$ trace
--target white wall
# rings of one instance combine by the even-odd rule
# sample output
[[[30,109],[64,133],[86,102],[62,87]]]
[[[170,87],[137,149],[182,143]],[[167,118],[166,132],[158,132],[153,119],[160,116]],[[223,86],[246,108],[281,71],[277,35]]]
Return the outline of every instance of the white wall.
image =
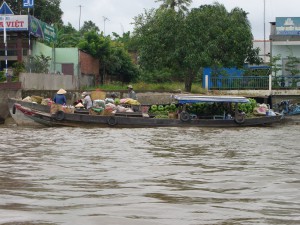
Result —
[[[30,73],[21,73],[19,77],[19,81],[22,82],[22,89],[27,90],[58,90],[62,88],[66,90],[75,90],[79,89],[78,83],[78,79],[76,77],[69,75],[44,74]]]

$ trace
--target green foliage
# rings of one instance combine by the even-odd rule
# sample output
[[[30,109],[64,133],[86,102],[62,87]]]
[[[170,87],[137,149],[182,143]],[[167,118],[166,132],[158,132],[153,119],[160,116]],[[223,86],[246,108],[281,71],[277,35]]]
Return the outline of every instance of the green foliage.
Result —
[[[29,58],[25,66],[27,72],[38,73],[48,73],[51,59],[48,55],[47,57],[42,54],[41,55],[31,56]]]
[[[246,70],[245,68],[244,76],[268,76],[270,73],[270,68],[266,68],[258,69],[247,68]]]
[[[155,116],[155,118],[168,118],[168,114],[173,112],[177,112],[178,109],[176,105],[175,104],[171,104],[169,105],[151,105],[151,107],[149,109],[149,113],[154,114]]]
[[[192,9],[191,13],[187,15],[185,33],[187,37],[192,38],[196,41],[188,41],[188,63],[195,67],[200,65],[204,67],[208,66],[210,67],[214,66],[223,67],[243,67],[244,62],[252,48],[252,37],[250,24],[247,18],[247,14],[242,9],[234,8],[231,12],[227,12],[225,6],[220,4],[216,3],[213,5],[204,5],[199,8]]]
[[[252,64],[259,65],[263,63],[263,59],[259,57],[259,53],[260,49],[258,48],[254,48],[256,49],[249,49],[249,51],[247,57],[245,61],[250,64]]]
[[[247,114],[252,114],[254,109],[257,105],[257,103],[255,99],[251,98],[249,98],[249,103],[239,103],[238,105],[238,109]],[[234,103],[233,106],[234,108]]]
[[[133,85],[134,89],[136,92],[143,91],[143,92],[148,91],[155,91],[162,92],[160,91],[171,92],[175,92],[177,93],[182,91],[180,90],[184,90],[184,84],[179,82],[175,82],[169,83],[171,82],[161,83],[149,83],[139,82],[137,83],[131,83],[129,84]],[[126,90],[127,92],[127,87],[128,83],[114,82],[92,87],[90,87],[89,90],[97,89],[113,91]],[[206,93],[206,90],[202,88],[201,84],[197,84],[199,85],[194,85],[191,92],[194,93],[200,93],[202,94]]]
[[[76,47],[79,42],[81,38],[81,35],[69,22],[68,25],[56,25],[56,36],[55,47],[64,48],[69,48]]]
[[[121,36],[114,32],[113,31],[113,35],[112,40],[115,42],[119,43],[123,45],[125,49],[131,52],[137,52],[138,50],[137,43],[136,45],[136,40],[133,36],[132,38],[131,35],[130,31],[127,32],[122,34],[124,35]]]
[[[138,77],[139,73],[139,69],[138,68],[133,62],[130,55],[120,43],[117,43],[112,41],[111,44],[110,53],[105,62],[106,68],[106,72],[109,74],[117,75],[121,76],[123,81],[126,82],[136,81]]]
[[[91,31],[84,34],[84,38],[80,40],[79,45],[78,43],[78,48],[85,51],[94,57],[100,59],[100,60],[104,60],[109,56],[111,44],[109,37],[105,37],[102,35],[97,34],[95,31]]]
[[[185,91],[191,91],[193,82],[202,67],[243,67],[244,63],[247,58],[253,60],[257,55],[257,50],[252,49],[252,36],[250,24],[247,18],[247,13],[239,8],[235,8],[228,13],[224,6],[216,2],[214,5],[205,5],[193,9],[186,14],[181,11],[176,12],[172,7],[167,7],[163,9],[146,11],[135,18],[135,22],[134,37],[139,48],[139,63],[143,71],[159,71],[165,68],[175,71],[182,76],[185,82]],[[162,1],[168,4],[173,1]]]
[[[191,104],[187,105],[187,111],[190,113],[195,114],[201,116],[221,115],[225,112],[229,114],[231,109],[234,109],[235,105],[233,102],[230,109],[227,104],[219,103],[193,103],[195,104]],[[246,114],[250,114],[253,113],[254,106],[255,108],[257,104],[255,99],[250,98],[249,101],[251,102],[247,103],[239,103],[238,105],[238,109],[246,113]]]
[[[289,72],[291,76],[298,75],[300,73],[300,69],[299,71],[298,67],[300,63],[300,59],[294,56],[288,56],[288,60],[285,65],[285,70]]]
[[[274,77],[277,78],[277,73],[282,70],[282,64],[277,62],[281,59],[281,55],[279,54],[275,56],[272,56],[270,59],[269,65],[271,68],[272,73],[274,73]]]
[[[4,71],[0,71],[0,82],[2,82],[6,81],[6,77],[4,73]]]
[[[99,33],[100,30],[96,24],[91,21],[85,21],[83,25],[80,29],[80,33],[84,33],[82,34],[89,32],[94,32]]]
[[[294,76],[299,75],[300,71],[299,69],[300,59],[294,56],[288,56],[288,60],[285,65],[285,70],[290,73],[291,76]],[[293,78],[292,79],[292,85],[290,86],[294,87],[292,88],[297,87],[297,79]]]
[[[180,29],[182,29],[184,20],[182,14],[177,13],[173,10],[150,10],[149,12],[145,11],[145,15],[140,15],[135,18],[135,31],[134,33],[136,42],[138,46],[139,52],[139,63],[141,67],[145,70],[151,71],[155,71],[160,70],[166,68],[171,68],[175,70],[181,70],[180,63],[182,61],[182,57],[179,61],[178,55],[181,51],[177,47],[181,45],[181,42],[185,42],[180,38]]]
[[[83,50],[90,54],[94,57],[99,59],[101,62],[105,71],[101,71],[103,75],[103,73],[107,73],[113,75],[118,75],[122,78],[123,82],[129,82],[137,80],[139,73],[138,67],[134,64],[132,59],[127,50],[125,49],[123,44],[117,41],[112,41],[109,36],[105,37],[101,34],[97,34],[94,30],[89,32],[85,33],[84,38],[79,42],[78,47]]]
[[[157,83],[166,82],[171,82],[174,80],[173,77],[174,71],[170,70],[172,69],[165,68],[164,69],[152,71],[149,71],[145,70],[141,72],[140,81],[148,83],[152,83],[159,82]]]
[[[161,6],[159,6],[163,9],[170,9],[175,10],[177,8],[178,12],[179,11],[187,12],[188,10],[188,5],[189,7],[192,1],[193,0],[157,0],[154,2],[162,2]]]
[[[21,72],[25,72],[26,71],[25,67],[25,63],[23,62],[15,62],[15,64],[14,62],[12,66],[13,68],[13,73],[14,77],[18,77]]]

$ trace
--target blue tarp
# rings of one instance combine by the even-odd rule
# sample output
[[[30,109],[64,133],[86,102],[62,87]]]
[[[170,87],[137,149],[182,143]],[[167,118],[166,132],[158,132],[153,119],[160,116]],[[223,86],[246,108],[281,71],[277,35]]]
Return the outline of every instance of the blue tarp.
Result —
[[[184,95],[175,95],[174,98],[176,100],[181,104],[196,103],[206,102],[207,103],[212,103],[216,102],[223,103],[248,103],[249,101],[247,98],[238,96],[210,96]]]

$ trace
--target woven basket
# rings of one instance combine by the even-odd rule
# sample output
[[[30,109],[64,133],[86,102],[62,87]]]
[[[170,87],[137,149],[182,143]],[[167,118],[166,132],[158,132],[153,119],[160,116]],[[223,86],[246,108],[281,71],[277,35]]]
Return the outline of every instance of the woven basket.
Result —
[[[65,113],[68,113],[73,114],[75,110],[75,108],[65,107],[63,109]]]
[[[94,100],[104,100],[106,97],[106,92],[98,90],[96,91],[92,91],[91,94],[91,99]]]
[[[41,104],[41,103],[43,99],[43,97],[39,96],[31,96],[32,103],[33,102],[37,102],[35,103]]]
[[[52,103],[51,105],[50,112],[52,114],[54,114],[58,111],[63,111],[63,106],[59,104]]]
[[[178,119],[178,114],[176,113],[170,112],[169,114],[168,112],[168,117],[171,119]]]
[[[113,110],[109,110],[105,109],[103,112],[104,117],[105,116],[109,116],[113,114],[112,111]]]

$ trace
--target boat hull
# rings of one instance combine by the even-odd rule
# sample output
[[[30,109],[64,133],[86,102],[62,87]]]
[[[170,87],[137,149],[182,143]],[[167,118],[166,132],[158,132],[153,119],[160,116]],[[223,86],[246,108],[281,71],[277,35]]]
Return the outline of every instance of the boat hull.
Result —
[[[12,98],[8,98],[8,102],[9,112],[11,116],[17,125],[24,126],[41,126],[41,124],[24,115],[24,113],[23,113],[18,110],[15,110],[13,113],[14,104],[19,104],[25,107],[29,108],[33,110],[37,110],[43,112],[50,112],[50,106],[46,105],[36,104],[37,103],[28,102],[17,99]]]
[[[300,124],[300,112],[299,114],[289,115],[285,115],[282,121],[282,122],[290,124]]]

